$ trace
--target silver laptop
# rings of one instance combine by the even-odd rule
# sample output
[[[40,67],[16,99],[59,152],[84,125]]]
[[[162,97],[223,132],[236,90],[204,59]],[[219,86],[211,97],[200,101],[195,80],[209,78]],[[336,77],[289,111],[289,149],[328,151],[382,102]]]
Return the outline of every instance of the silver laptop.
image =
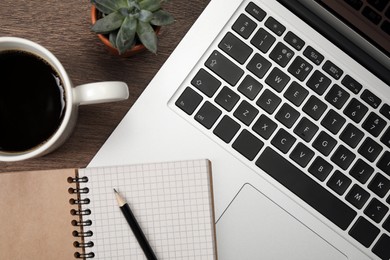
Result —
[[[389,26],[390,8],[388,0],[291,1],[261,0],[212,0],[194,25],[89,165],[94,166],[201,158],[212,160],[214,189],[218,256],[222,259],[390,259],[390,91]]]

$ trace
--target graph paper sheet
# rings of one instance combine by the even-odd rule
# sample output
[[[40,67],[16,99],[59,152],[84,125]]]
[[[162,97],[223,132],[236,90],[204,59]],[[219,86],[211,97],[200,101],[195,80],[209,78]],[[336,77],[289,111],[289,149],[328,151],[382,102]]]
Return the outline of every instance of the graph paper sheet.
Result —
[[[91,209],[91,215],[83,216],[83,220],[92,220],[92,225],[84,227],[84,231],[92,230],[93,236],[85,238],[85,242],[92,241],[95,246],[86,249],[86,252],[93,252],[96,259],[146,259],[143,252],[117,204],[113,189],[117,189],[127,201],[158,259],[216,259],[215,229],[214,222],[210,165],[208,160],[195,160],[193,161],[186,161],[110,167],[88,168],[79,170],[79,176],[88,176],[88,182],[79,184],[81,188],[87,187],[90,191],[86,194],[81,194],[81,198],[89,198],[91,202],[87,205],[83,205],[83,209]]]

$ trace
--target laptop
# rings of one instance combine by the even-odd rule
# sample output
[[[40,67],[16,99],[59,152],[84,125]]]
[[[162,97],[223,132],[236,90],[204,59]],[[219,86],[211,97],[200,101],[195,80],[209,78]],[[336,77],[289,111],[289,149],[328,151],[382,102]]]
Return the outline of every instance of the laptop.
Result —
[[[278,0],[211,0],[208,6],[88,166],[208,158],[212,161],[218,257],[224,259],[390,259],[390,78],[389,1],[377,0],[347,0],[343,1],[311,0],[286,1]]]

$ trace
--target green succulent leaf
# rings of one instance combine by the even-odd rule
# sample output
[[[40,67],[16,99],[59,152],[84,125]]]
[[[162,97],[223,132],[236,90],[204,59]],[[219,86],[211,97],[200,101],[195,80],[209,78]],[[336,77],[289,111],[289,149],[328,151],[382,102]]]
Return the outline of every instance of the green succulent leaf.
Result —
[[[147,10],[153,12],[154,12],[160,9],[161,8],[161,4],[160,0],[141,0],[139,3],[140,9],[143,10]]]
[[[138,4],[138,1],[134,0],[127,0],[127,3],[129,7],[135,7],[139,9],[140,8]]]
[[[137,30],[137,34],[140,40],[145,47],[152,52],[155,53],[157,52],[157,37],[153,28],[149,23],[147,23],[139,21],[138,23]]]
[[[117,5],[115,1],[109,0],[91,0],[91,3],[101,12],[107,14],[109,14],[117,10]]]
[[[152,24],[158,26],[162,26],[171,24],[175,21],[174,20],[173,16],[169,13],[163,10],[158,10],[157,12],[153,13],[153,17],[150,22]]]
[[[116,40],[116,46],[120,54],[122,54],[123,53],[133,45],[136,32],[137,28],[137,20],[133,18],[129,17],[126,17],[118,33]]]
[[[96,21],[92,28],[93,31],[99,33],[105,34],[117,29],[122,25],[124,18],[118,11],[116,11]]]
[[[110,33],[109,34],[109,40],[111,44],[114,48],[117,48],[116,43],[117,36],[118,34],[118,30],[116,30]]]
[[[139,21],[143,22],[148,23],[152,20],[153,16],[154,16],[153,13],[147,10],[141,10],[139,14],[139,18],[138,16]]]

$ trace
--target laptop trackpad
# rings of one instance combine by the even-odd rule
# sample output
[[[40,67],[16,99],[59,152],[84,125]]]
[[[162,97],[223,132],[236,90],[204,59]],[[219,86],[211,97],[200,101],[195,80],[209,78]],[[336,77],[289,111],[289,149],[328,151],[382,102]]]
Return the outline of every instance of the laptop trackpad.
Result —
[[[343,259],[347,259],[347,257],[281,208],[252,186],[246,183],[217,224],[217,247],[219,259],[297,259],[301,260],[308,259],[330,259],[334,260]]]

